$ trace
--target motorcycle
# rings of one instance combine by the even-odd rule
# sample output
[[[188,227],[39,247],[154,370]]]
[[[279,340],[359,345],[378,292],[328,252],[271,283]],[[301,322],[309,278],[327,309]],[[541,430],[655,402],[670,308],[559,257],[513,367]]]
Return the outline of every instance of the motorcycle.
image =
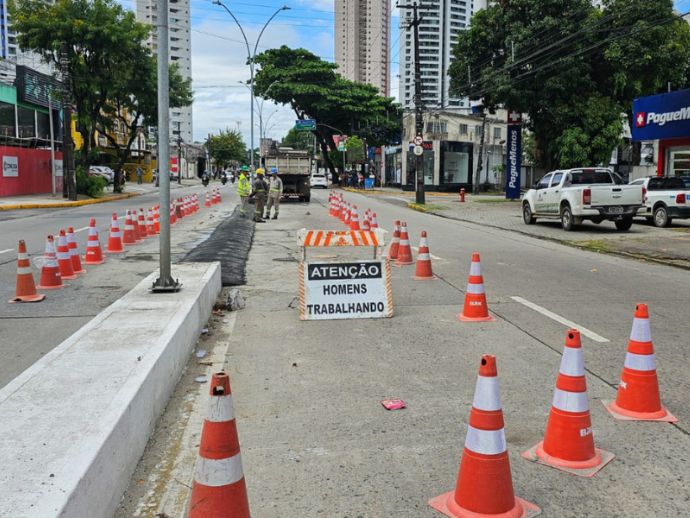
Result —
[[[227,181],[227,176],[224,172],[221,176],[221,181],[222,185],[226,185]]]
[[[202,178],[202,183],[204,187],[207,187],[209,183],[209,179],[208,176],[204,175]]]

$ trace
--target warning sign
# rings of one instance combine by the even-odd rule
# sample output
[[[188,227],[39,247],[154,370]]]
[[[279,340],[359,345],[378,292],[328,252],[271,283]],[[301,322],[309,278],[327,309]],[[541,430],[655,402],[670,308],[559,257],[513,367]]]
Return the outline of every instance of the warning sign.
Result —
[[[370,260],[344,263],[317,263],[303,262],[300,266],[300,319],[305,320],[318,320],[392,317],[393,307],[389,262],[385,260]]]

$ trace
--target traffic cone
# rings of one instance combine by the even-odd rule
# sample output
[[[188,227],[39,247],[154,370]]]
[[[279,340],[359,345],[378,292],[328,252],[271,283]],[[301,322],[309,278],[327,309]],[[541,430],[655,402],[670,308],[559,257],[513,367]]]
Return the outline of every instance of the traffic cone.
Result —
[[[45,300],[45,295],[37,293],[29,258],[24,240],[19,240],[18,245],[17,274],[16,283],[15,297],[9,301],[9,303],[26,302],[37,302]]]
[[[399,244],[395,266],[402,266],[412,264],[414,263],[406,225],[406,222],[401,222]]]
[[[651,337],[648,308],[647,304],[637,304],[623,369],[615,401],[602,401],[607,409],[615,419],[633,421],[644,421],[677,422],[677,418],[673,415],[661,404],[653,343]]]
[[[437,280],[437,277],[433,274],[430,254],[427,242],[427,232],[422,230],[418,251],[415,275],[414,280]]]
[[[397,259],[398,255],[399,248],[400,234],[400,221],[396,220],[394,224],[394,228],[393,235],[389,249],[388,254],[388,259],[393,260]]]
[[[73,227],[68,227],[67,234],[67,242],[69,253],[70,258],[72,265],[73,270],[75,274],[81,274],[87,272],[82,268],[81,261],[78,246],[75,236]]]
[[[178,199],[173,202],[175,215],[178,220],[184,218],[185,216],[183,209],[183,205],[182,200]]]
[[[139,232],[137,212],[136,209],[135,209],[131,211],[132,229],[135,240],[135,242],[139,242],[143,240],[143,238],[140,234]]]
[[[377,223],[376,213],[372,213],[371,221],[370,223],[370,227],[372,230],[375,229],[379,228],[378,221]]]
[[[125,245],[132,245],[136,244],[136,238],[134,232],[134,228],[132,220],[131,211],[127,210],[126,213],[124,229],[124,232],[122,236],[122,243]]]
[[[350,224],[349,226],[350,230],[361,230],[359,222],[359,219],[357,206],[353,205],[350,218]]]
[[[208,415],[204,422],[201,437],[199,455],[197,459],[189,509],[189,518],[250,518],[250,512],[246,486],[243,472],[229,377],[225,372],[213,374],[210,389],[211,400]]]
[[[461,321],[476,322],[481,322],[494,321],[495,319],[489,315],[480,263],[480,254],[475,251],[472,255],[471,267],[466,292],[463,311],[457,316]]]
[[[505,436],[503,415],[501,407],[495,355],[482,355],[470,417],[455,490],[438,496],[428,502],[431,507],[447,516],[455,518],[478,518],[485,517],[508,518],[536,517],[541,512],[539,507],[514,496],[510,465]]]
[[[346,227],[349,228],[351,223],[351,217],[352,211],[351,213],[352,208],[350,204],[348,203],[345,214],[344,220],[343,222]]]
[[[140,239],[146,239],[151,236],[149,236],[146,223],[146,217],[143,208],[139,208],[138,223],[137,228],[139,235]]]
[[[154,225],[154,221],[153,210],[148,208],[147,213],[147,219],[146,228],[148,237],[152,237],[156,234]]]
[[[176,215],[174,208],[174,204],[172,202],[169,207],[169,221],[170,225],[172,225],[176,224],[177,220]]]
[[[209,198],[209,194],[207,193],[206,192],[205,197],[204,206],[207,208],[211,207],[211,203]]]
[[[523,458],[576,475],[589,478],[593,476],[615,457],[611,453],[595,448],[588,399],[580,332],[574,328],[566,331],[566,340],[549,416],[543,441],[522,454]]]
[[[345,218],[347,213],[347,209],[348,203],[343,199],[341,202],[341,211],[340,216],[339,218],[342,223],[345,223]]]
[[[95,218],[91,218],[89,223],[87,245],[84,260],[85,264],[90,265],[95,265],[102,264],[104,260],[101,247],[99,240],[99,235],[96,226]]]
[[[62,281],[60,270],[57,262],[53,236],[49,235],[46,240],[46,244],[44,258],[38,289],[57,289],[65,287]]]
[[[110,231],[106,253],[121,253],[125,251],[123,246],[122,239],[117,216],[114,212],[112,215]]]
[[[154,208],[154,230],[155,234],[159,234],[160,232],[160,207],[161,206],[157,205]]]
[[[72,280],[78,278],[73,269],[69,248],[67,242],[66,233],[64,229],[59,230],[57,253],[57,260],[61,278],[64,280]]]

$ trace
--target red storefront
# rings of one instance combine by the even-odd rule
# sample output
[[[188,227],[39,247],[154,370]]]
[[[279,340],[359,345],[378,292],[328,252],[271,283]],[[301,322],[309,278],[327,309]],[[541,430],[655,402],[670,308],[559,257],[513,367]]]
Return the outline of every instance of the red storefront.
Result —
[[[35,149],[15,147],[0,146],[0,197],[34,194],[52,193],[52,178],[51,153],[49,149]],[[56,193],[62,193],[62,152],[55,152],[56,164]]]

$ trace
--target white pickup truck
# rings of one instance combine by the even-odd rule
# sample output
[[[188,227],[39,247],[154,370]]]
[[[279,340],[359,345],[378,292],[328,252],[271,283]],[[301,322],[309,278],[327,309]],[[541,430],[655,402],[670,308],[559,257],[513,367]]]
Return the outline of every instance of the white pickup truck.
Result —
[[[629,184],[643,187],[644,203],[644,209],[637,214],[643,216],[657,227],[666,227],[670,225],[673,218],[685,219],[690,218],[690,191],[680,177],[645,177],[633,181]]]
[[[615,173],[605,168],[592,167],[553,171],[541,178],[523,197],[522,206],[523,219],[526,224],[534,224],[538,218],[559,218],[564,230],[569,231],[586,219],[598,224],[605,220],[614,221],[617,230],[628,231],[632,225],[634,216],[643,206],[643,192],[640,186],[624,185],[622,179]]]

